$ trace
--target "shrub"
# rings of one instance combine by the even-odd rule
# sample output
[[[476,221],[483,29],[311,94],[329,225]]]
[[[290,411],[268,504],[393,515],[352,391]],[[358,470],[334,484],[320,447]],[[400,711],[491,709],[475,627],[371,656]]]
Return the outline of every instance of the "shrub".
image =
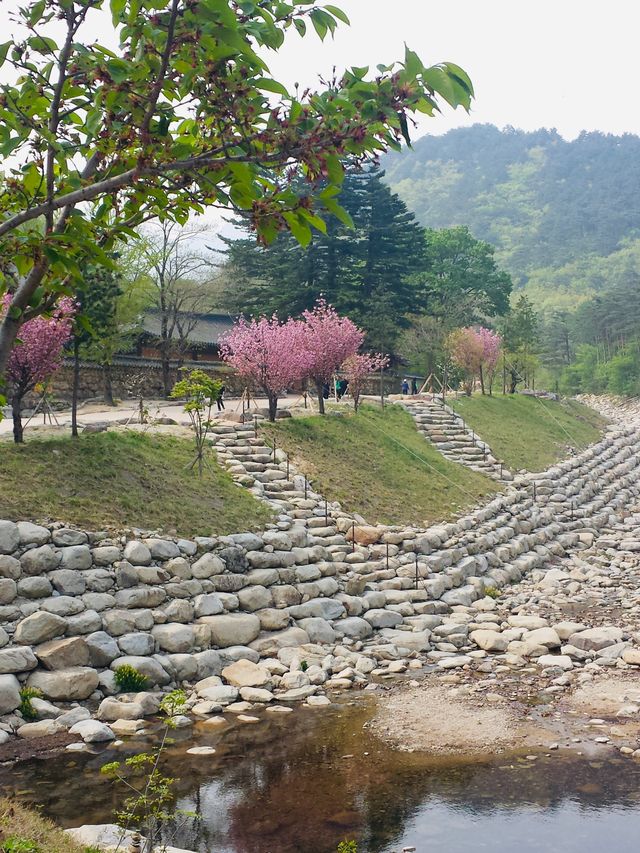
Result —
[[[355,840],[346,840],[341,842],[340,842],[337,849],[337,853],[357,853],[357,844]]]
[[[309,666],[308,662],[306,660],[302,660],[300,663],[300,668],[302,672],[306,672]]]
[[[492,586],[485,587],[485,596],[489,597],[493,599],[497,599],[501,593],[497,588]]]
[[[27,839],[14,836],[6,839],[0,848],[0,853],[43,853],[42,849],[35,843]]]
[[[114,673],[116,685],[124,692],[139,692],[145,690],[148,686],[148,680],[146,676],[140,672],[134,667],[128,664],[123,664],[115,669]]]
[[[37,688],[25,686],[19,690],[21,701],[21,703],[18,709],[25,720],[32,721],[37,719],[37,714],[34,708],[33,708],[31,700],[34,698],[41,698],[43,693]]]

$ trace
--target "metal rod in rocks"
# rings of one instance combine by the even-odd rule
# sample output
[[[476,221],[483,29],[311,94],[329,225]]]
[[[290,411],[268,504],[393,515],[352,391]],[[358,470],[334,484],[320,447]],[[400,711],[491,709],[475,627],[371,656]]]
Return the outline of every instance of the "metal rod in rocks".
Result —
[[[534,479],[533,484],[533,496],[534,502],[537,498],[537,493],[536,482]]]
[[[415,588],[418,589],[419,583],[419,571],[418,558],[418,554],[416,551],[415,556]]]
[[[388,571],[389,567],[389,544],[387,541],[386,546],[386,568]]]
[[[307,500],[308,494],[308,483],[306,475],[304,475],[304,496],[305,500]]]
[[[290,478],[290,464],[289,455],[287,452],[286,457],[286,476],[287,482]]]
[[[254,416],[254,436],[257,440],[258,434],[258,420],[257,416]]]
[[[273,460],[275,463],[276,459],[276,451],[277,447],[276,443],[276,439],[274,437],[273,444]]]
[[[325,525],[328,526],[328,502],[326,497],[324,501],[325,509]]]
[[[352,552],[356,551],[355,550],[355,521],[353,521],[352,524],[352,531],[351,529],[352,535]]]

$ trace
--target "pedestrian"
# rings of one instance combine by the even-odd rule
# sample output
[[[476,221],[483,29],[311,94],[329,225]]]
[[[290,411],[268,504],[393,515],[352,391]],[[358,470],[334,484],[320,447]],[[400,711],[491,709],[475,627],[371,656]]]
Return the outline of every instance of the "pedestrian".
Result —
[[[402,387],[401,385],[403,395],[407,395],[409,392],[409,384],[406,378],[404,378],[402,382]]]
[[[415,377],[413,377],[411,381],[411,394],[413,395],[417,395],[418,391],[417,382]]]
[[[336,384],[336,394],[338,400],[342,399],[347,390],[348,384],[348,380],[343,378],[338,380]]]
[[[225,394],[226,387],[223,385],[220,389],[216,402],[217,403],[217,407],[218,413],[226,408],[225,407],[223,398],[224,392]]]
[[[330,393],[330,387],[328,383],[324,383],[322,389],[322,395],[325,400],[329,399]]]

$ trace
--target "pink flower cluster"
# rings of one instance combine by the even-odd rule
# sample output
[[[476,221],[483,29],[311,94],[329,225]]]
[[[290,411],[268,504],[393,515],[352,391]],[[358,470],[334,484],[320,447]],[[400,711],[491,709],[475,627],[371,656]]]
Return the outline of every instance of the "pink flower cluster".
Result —
[[[306,379],[311,379],[319,390],[327,383],[344,362],[356,354],[364,339],[364,333],[348,318],[341,316],[321,298],[312,310],[305,311],[299,320],[291,318],[282,323],[275,317],[248,320],[241,318],[219,343],[223,359],[247,381],[261,387],[270,399],[275,399],[294,383]]]
[[[483,394],[485,379],[489,379],[489,384],[493,380],[502,344],[500,335],[484,327],[467,327],[458,329],[451,333],[448,340],[448,346],[452,361],[464,372],[465,386],[466,393],[470,394],[476,377],[480,378]]]
[[[342,365],[342,369],[349,384],[349,391],[354,401],[354,406],[357,410],[359,399],[364,387],[366,381],[369,376],[385,368],[388,364],[389,360],[387,356],[380,354],[357,353],[348,357]]]
[[[73,322],[76,312],[76,305],[73,299],[63,296],[49,316],[38,316],[24,323],[20,328],[19,339],[9,357],[6,373],[6,378],[23,392],[31,389],[37,384],[45,381],[61,366],[64,348],[71,338],[73,330]],[[5,294],[0,307],[0,321],[8,310],[11,300],[11,294]]]

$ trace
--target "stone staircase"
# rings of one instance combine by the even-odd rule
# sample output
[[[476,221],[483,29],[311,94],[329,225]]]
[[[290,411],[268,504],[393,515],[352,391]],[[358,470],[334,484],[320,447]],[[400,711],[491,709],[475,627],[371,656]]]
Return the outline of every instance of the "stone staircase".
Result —
[[[413,417],[418,431],[431,441],[444,457],[498,480],[507,481],[513,480],[513,476],[500,461],[496,459],[488,445],[477,436],[451,408],[434,399],[422,398],[402,402],[401,404]]]

